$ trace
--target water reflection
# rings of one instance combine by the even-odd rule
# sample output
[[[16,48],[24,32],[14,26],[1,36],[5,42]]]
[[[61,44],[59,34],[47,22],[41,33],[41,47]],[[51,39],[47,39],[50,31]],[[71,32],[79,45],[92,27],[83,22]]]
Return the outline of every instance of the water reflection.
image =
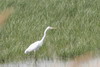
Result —
[[[0,67],[100,67],[100,58],[93,58],[95,59],[91,59],[87,61],[83,62],[78,62],[78,63],[72,60],[73,61],[66,61],[52,60],[38,60],[35,64],[35,61],[31,60],[24,61],[18,62],[9,63],[5,64],[0,64]]]

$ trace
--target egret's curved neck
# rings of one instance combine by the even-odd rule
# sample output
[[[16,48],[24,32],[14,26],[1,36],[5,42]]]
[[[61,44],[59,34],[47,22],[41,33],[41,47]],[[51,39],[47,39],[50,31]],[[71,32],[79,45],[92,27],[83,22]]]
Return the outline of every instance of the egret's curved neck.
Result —
[[[45,41],[44,40],[46,36],[46,33],[48,29],[47,27],[44,32],[44,34],[41,40],[41,41]]]

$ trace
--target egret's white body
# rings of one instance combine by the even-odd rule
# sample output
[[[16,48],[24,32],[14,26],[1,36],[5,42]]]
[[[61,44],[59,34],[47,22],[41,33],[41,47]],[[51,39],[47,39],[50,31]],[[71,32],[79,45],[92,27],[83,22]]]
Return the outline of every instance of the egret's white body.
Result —
[[[47,30],[52,29],[54,28],[49,26],[45,29],[44,34],[44,35],[41,40],[37,41],[33,43],[26,49],[24,53],[25,53],[25,54],[30,52],[32,51],[36,52],[35,51],[39,49],[39,47],[41,47],[46,36],[46,34]]]

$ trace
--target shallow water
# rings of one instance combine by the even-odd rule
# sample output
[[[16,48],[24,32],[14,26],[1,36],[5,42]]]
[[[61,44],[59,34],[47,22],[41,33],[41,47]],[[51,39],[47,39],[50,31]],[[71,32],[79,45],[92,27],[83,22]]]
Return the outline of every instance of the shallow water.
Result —
[[[10,63],[2,64],[0,64],[0,67],[100,67],[100,58],[94,58],[87,61],[81,62],[72,61],[74,60],[69,61],[65,61],[53,60],[39,60],[35,62],[36,61],[31,60],[23,61]]]

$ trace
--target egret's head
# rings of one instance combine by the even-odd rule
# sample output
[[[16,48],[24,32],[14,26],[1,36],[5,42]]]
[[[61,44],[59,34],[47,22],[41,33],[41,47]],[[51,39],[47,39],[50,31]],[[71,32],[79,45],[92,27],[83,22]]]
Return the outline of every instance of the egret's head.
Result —
[[[51,29],[56,29],[53,27],[49,26],[46,28]]]

